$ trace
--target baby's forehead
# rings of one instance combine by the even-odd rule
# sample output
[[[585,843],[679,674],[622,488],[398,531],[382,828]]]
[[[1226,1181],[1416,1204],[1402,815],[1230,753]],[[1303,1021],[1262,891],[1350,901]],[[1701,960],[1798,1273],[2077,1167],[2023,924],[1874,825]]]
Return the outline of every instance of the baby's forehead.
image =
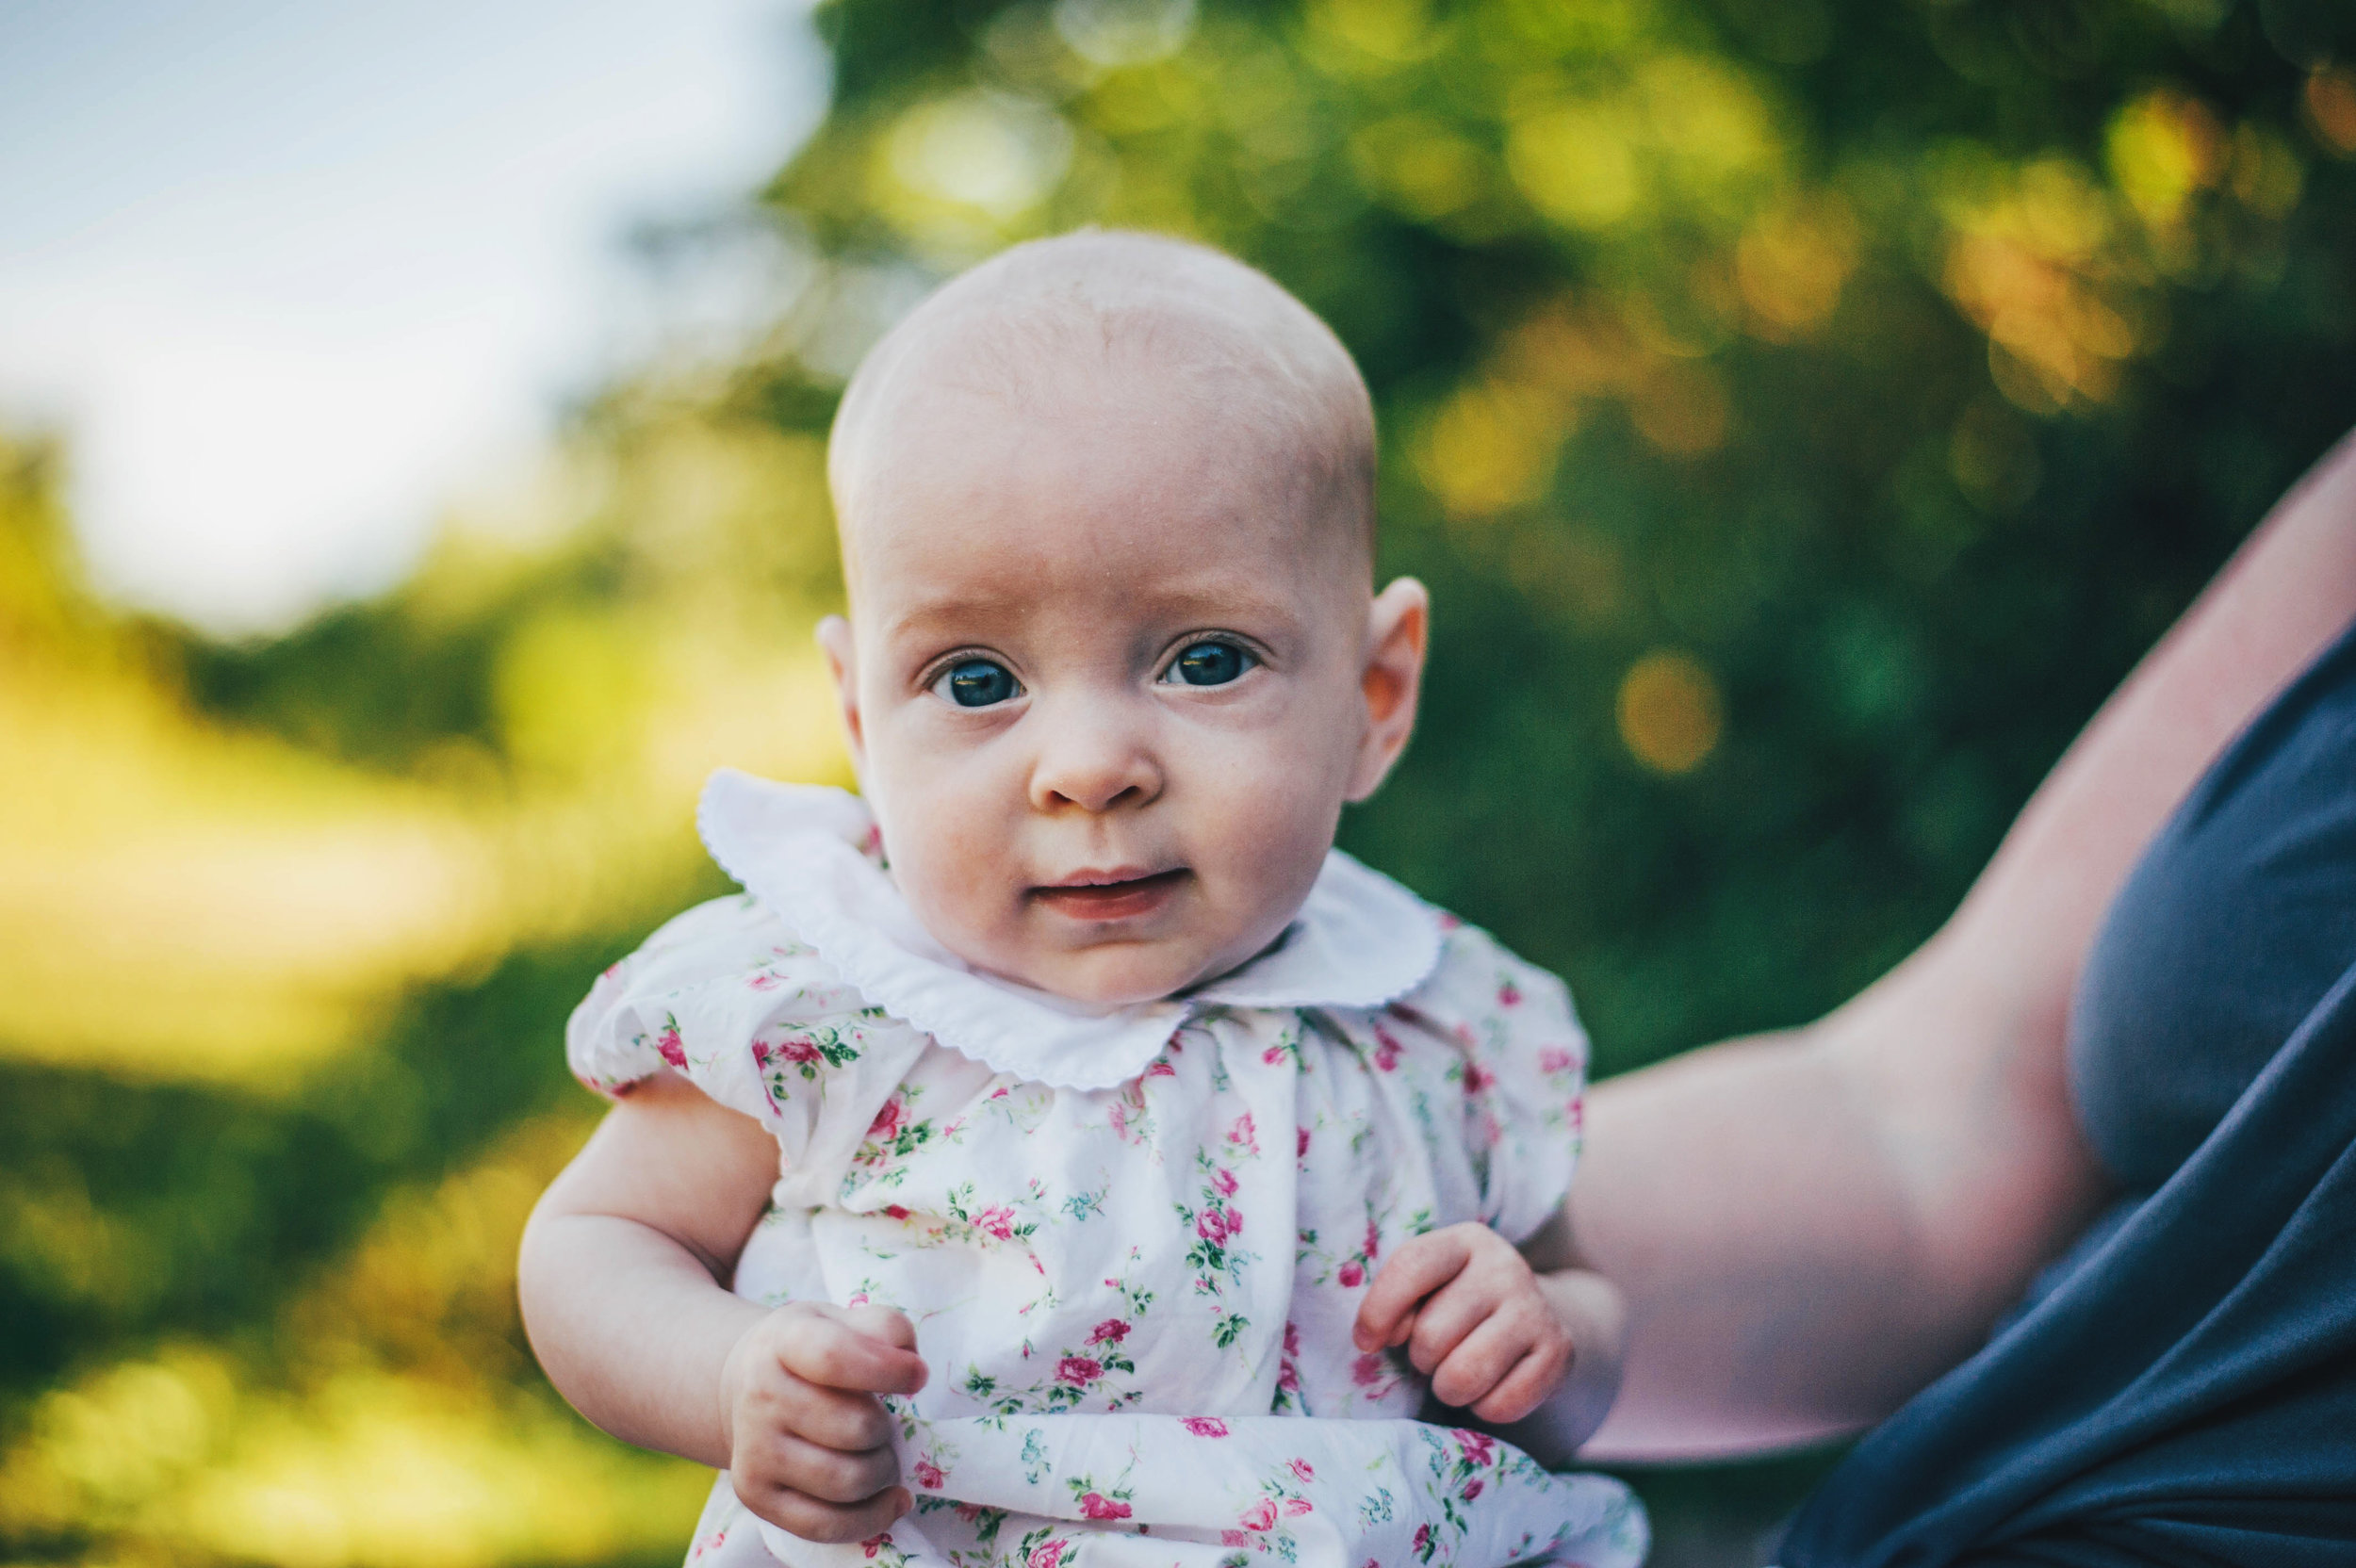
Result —
[[[937,453],[941,425],[1008,418],[1039,438],[1102,439],[1124,416],[1157,442],[1218,447],[1235,466],[1281,488],[1305,487],[1319,512],[1339,512],[1371,539],[1373,442],[1371,401],[1348,352],[1316,316],[1263,274],[1213,251],[1155,237],[1087,233],[1019,247],[947,284],[893,330],[862,365],[846,392],[830,444],[829,467],[842,525],[855,527],[871,494]]]

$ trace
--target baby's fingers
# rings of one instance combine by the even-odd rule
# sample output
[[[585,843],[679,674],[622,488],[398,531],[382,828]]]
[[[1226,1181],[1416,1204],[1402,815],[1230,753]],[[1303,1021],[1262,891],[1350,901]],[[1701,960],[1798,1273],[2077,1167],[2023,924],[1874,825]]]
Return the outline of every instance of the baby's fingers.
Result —
[[[901,1314],[875,1308],[844,1309],[817,1303],[809,1309],[809,1331],[792,1336],[782,1348],[781,1360],[787,1368],[806,1380],[830,1388],[876,1393],[912,1394],[922,1388],[928,1375],[924,1362],[914,1350],[914,1332]]]
[[[1561,1385],[1572,1360],[1571,1341],[1553,1324],[1526,1322],[1510,1308],[1494,1314],[1462,1337],[1439,1363],[1432,1373],[1432,1394],[1445,1405],[1469,1409],[1481,1420],[1503,1424],[1518,1420],[1535,1409]]]
[[[1455,1227],[1413,1238],[1401,1245],[1382,1266],[1363,1300],[1353,1327],[1353,1342],[1362,1352],[1400,1345],[1417,1329],[1417,1306],[1461,1272],[1470,1254],[1469,1244]]]
[[[850,1543],[867,1540],[886,1529],[914,1506],[912,1496],[905,1488],[892,1485],[875,1495],[848,1504],[831,1502],[782,1484],[750,1483],[740,1474],[734,1478],[738,1495],[755,1514],[800,1538],[813,1542]]]

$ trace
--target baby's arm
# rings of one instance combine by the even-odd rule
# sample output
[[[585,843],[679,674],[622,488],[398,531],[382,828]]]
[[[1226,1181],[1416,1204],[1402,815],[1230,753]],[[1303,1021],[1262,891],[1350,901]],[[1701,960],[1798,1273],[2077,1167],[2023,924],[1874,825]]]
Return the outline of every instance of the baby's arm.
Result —
[[[1432,1378],[1432,1395],[1445,1405],[1464,1408],[1549,1466],[1564,1464],[1606,1415],[1619,1386],[1625,1312],[1618,1291],[1599,1275],[1570,1266],[1567,1225],[1560,1213],[1518,1250],[1484,1224],[1469,1221],[1420,1235],[1397,1248],[1374,1279],[1355,1321],[1354,1339],[1363,1352],[1404,1345],[1415,1368]]]
[[[583,1415],[617,1438],[731,1471],[738,1494],[758,1515],[808,1540],[856,1541],[876,1534],[910,1506],[890,1443],[890,1421],[875,1394],[915,1392],[926,1377],[907,1318],[884,1309],[797,1304],[770,1312],[735,1297],[725,1287],[777,1174],[777,1144],[759,1124],[666,1073],[644,1081],[610,1113],[587,1145],[545,1194],[525,1231],[518,1292],[532,1346],[551,1380]]]

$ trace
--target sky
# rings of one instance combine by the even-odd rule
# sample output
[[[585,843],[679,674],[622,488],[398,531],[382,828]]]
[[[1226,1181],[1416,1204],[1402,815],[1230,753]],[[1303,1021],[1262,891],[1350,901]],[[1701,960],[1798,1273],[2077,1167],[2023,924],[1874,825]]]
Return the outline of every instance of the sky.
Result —
[[[825,61],[799,0],[411,0],[371,5],[346,0],[12,0],[0,7],[0,427],[54,433],[65,440],[76,523],[94,583],[108,596],[229,636],[283,630],[327,603],[389,587],[412,565],[447,505],[513,471],[548,440],[563,404],[645,348],[646,320],[694,313],[693,302],[653,302],[622,240],[634,224],[722,217],[778,166],[824,112]]]

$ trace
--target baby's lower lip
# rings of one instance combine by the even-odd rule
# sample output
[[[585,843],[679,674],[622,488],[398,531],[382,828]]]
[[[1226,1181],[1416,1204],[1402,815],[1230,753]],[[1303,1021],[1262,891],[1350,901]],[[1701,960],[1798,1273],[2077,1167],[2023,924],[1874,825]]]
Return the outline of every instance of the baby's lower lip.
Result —
[[[1046,906],[1072,918],[1099,922],[1131,919],[1155,911],[1168,902],[1189,874],[1184,867],[1147,876],[1109,884],[1076,886],[1044,886],[1032,889],[1032,897]]]

